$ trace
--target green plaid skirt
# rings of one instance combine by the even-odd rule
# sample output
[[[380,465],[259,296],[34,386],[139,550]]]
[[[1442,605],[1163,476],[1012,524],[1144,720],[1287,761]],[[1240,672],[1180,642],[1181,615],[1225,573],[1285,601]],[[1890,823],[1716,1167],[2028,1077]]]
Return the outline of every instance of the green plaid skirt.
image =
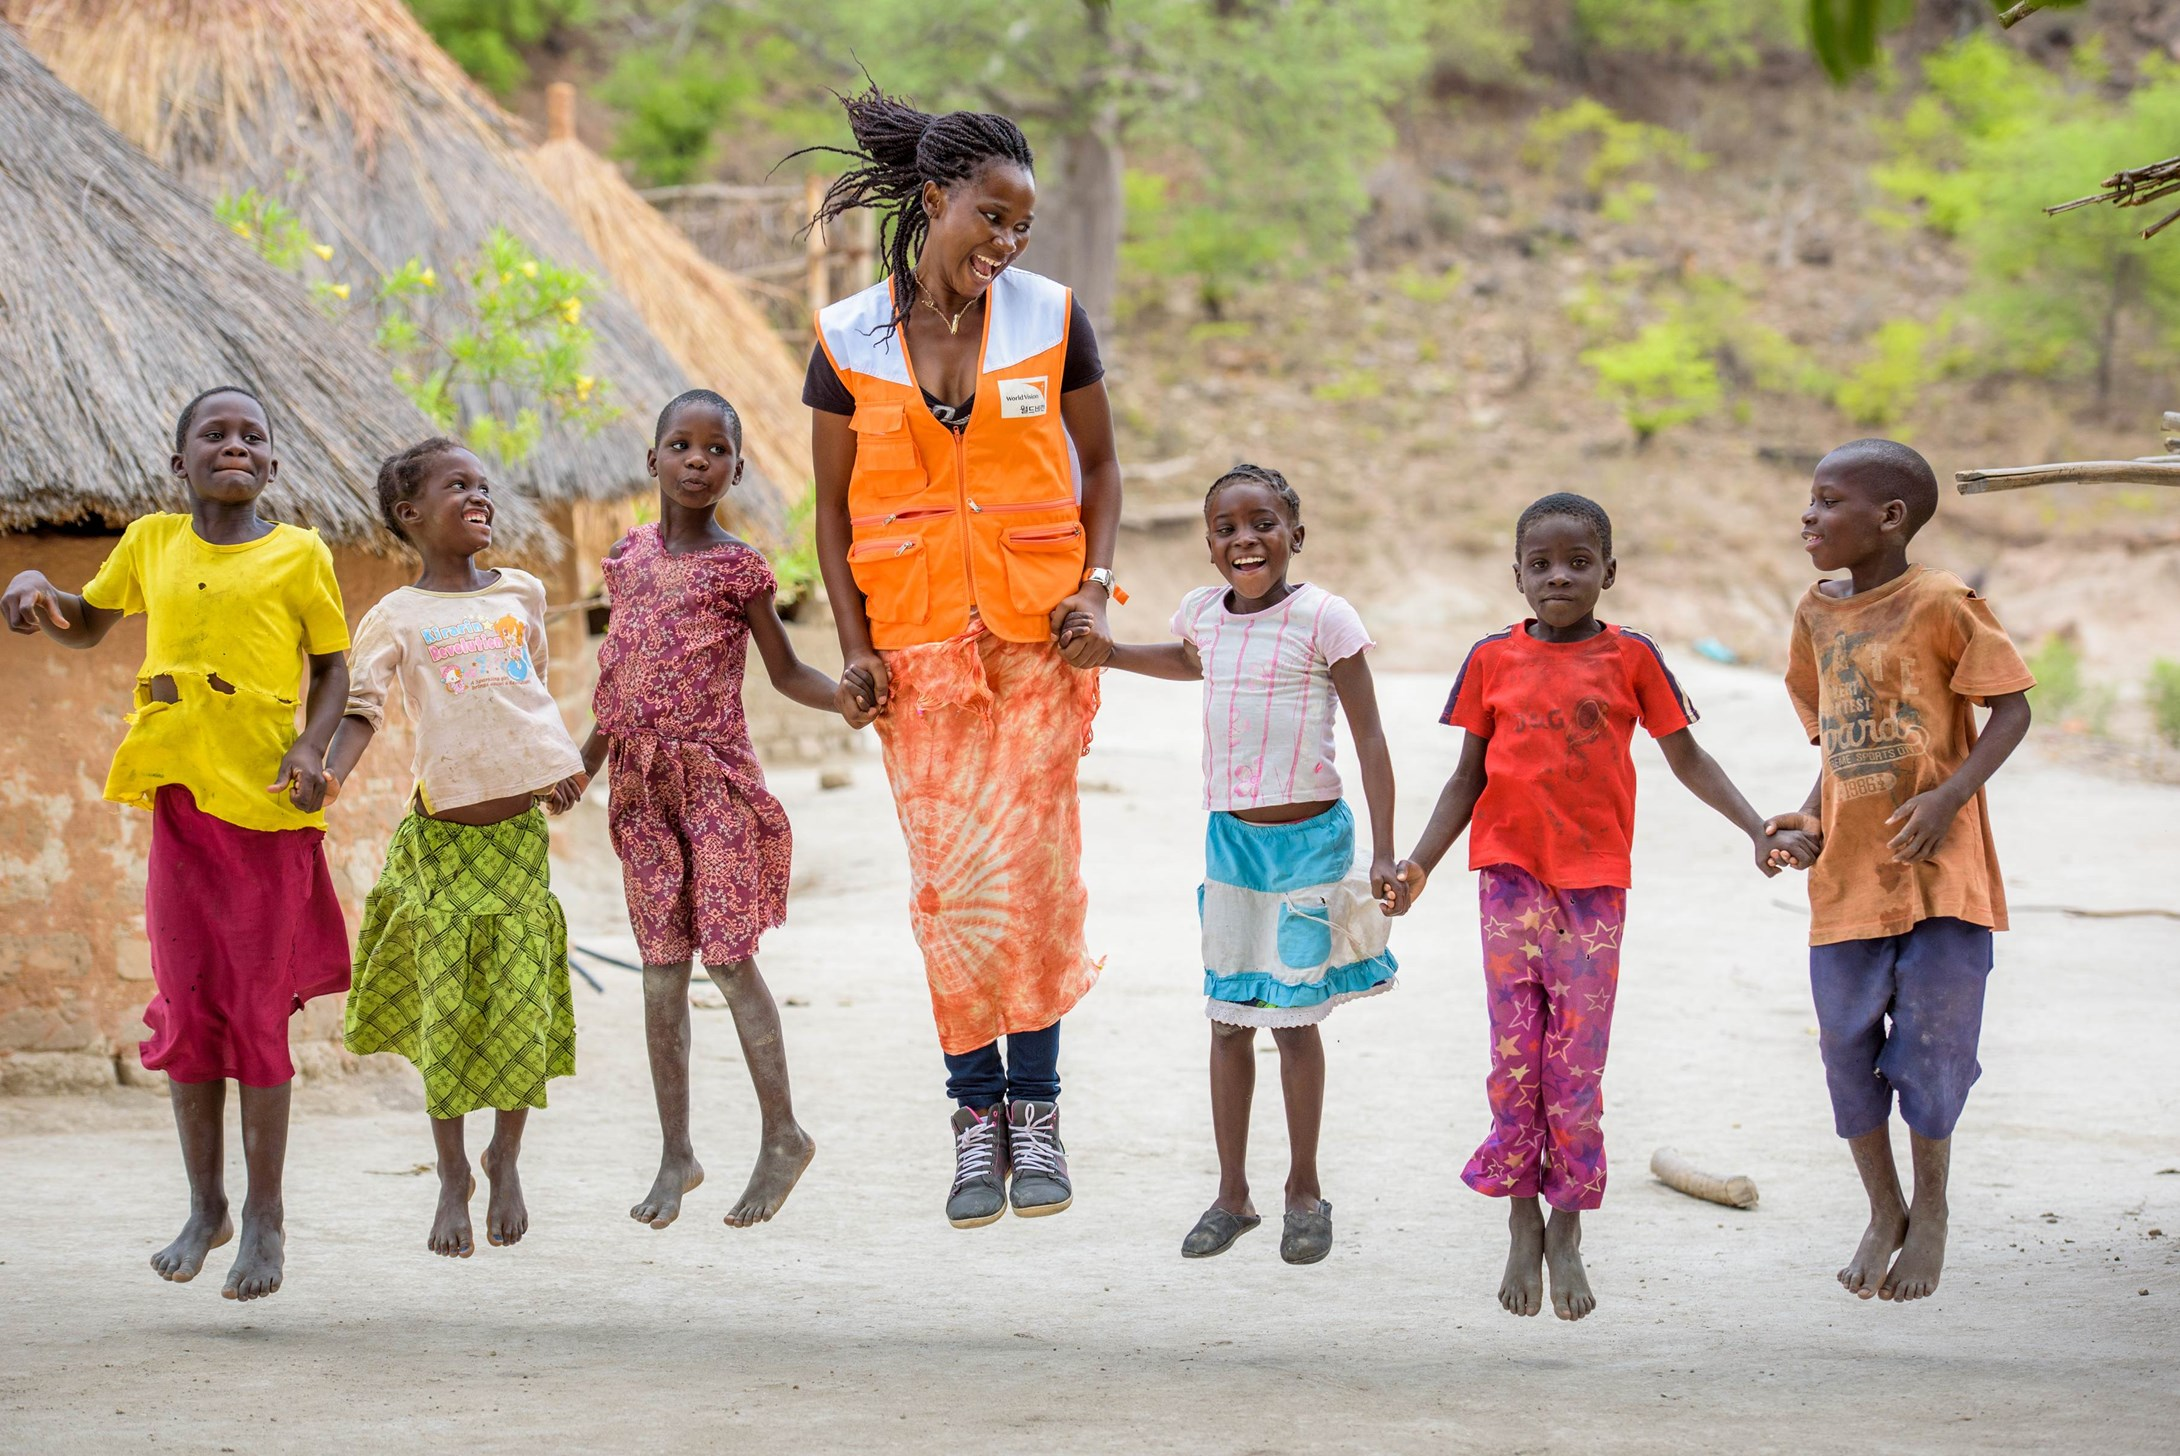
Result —
[[[550,889],[546,817],[536,809],[490,827],[463,826],[412,813],[397,827],[380,881],[367,897],[345,1014],[344,1043],[354,1053],[395,1052],[409,1059],[423,1075],[428,1115],[443,1120],[477,1110],[546,1106],[546,1081],[574,1072],[574,1027],[563,910]]]

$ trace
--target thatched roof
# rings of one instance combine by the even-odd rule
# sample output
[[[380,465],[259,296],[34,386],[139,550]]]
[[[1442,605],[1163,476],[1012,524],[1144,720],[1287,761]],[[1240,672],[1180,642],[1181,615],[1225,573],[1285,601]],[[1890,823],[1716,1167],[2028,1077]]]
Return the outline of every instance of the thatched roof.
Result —
[[[149,511],[187,509],[187,490],[167,470],[175,414],[198,389],[229,381],[252,387],[267,400],[282,470],[263,500],[268,515],[317,528],[331,542],[390,551],[394,540],[379,524],[374,481],[380,457],[432,432],[430,424],[398,390],[371,344],[328,322],[299,281],[274,269],[220,224],[205,204],[148,161],[29,53],[14,30],[0,23],[0,336],[0,408],[7,420],[7,448],[0,452],[0,527],[15,529],[96,519],[114,527]],[[532,509],[509,518],[505,545],[538,548],[550,540]]]
[[[573,88],[553,87],[551,135],[529,158],[532,171],[602,259],[612,279],[694,381],[731,399],[744,422],[746,452],[753,468],[770,476],[790,497],[799,496],[812,478],[809,414],[801,403],[802,370],[735,276],[701,256],[685,235],[630,187],[615,167],[588,149],[573,134]]]
[[[358,291],[415,256],[446,272],[476,251],[494,226],[503,224],[552,261],[604,275],[596,257],[523,166],[518,128],[433,42],[400,0],[0,0],[0,7],[50,66],[156,160],[207,198],[255,187],[294,206],[313,233],[336,247],[335,270]],[[554,426],[515,477],[547,500],[615,499],[648,486],[642,465],[651,416],[665,399],[687,386],[685,376],[626,301],[610,291],[584,313],[599,337],[593,368],[627,415],[596,434]],[[753,500],[773,493],[760,481],[749,492]]]

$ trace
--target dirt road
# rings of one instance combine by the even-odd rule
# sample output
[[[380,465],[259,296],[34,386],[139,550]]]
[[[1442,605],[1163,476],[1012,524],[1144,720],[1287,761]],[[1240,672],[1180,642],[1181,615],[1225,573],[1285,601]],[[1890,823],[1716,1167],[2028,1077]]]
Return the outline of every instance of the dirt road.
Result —
[[[817,1161],[777,1223],[742,1233],[720,1226],[753,1151],[754,1110],[724,1011],[697,1012],[697,1145],[711,1175],[675,1228],[653,1233],[624,1216],[649,1182],[656,1148],[633,975],[578,993],[582,1070],[534,1120],[525,1164],[534,1228],[522,1245],[454,1264],[427,1254],[431,1142],[410,1075],[364,1076],[301,1092],[289,1171],[287,1288],[248,1307],[219,1299],[220,1254],[194,1286],[162,1285],[144,1261],[174,1233],[184,1195],[164,1100],[147,1093],[0,1103],[1,1450],[14,1451],[642,1450],[1763,1452],[2168,1451],[2180,1409],[2180,1095],[2166,1068],[2180,1032],[2171,919],[2082,919],[2025,907],[2000,945],[1978,1087],[1956,1142],[1952,1256],[1940,1294],[1918,1307],[1858,1303],[1832,1281],[1862,1225],[1858,1187],[1828,1119],[1806,986],[1799,884],[1758,878],[1733,833],[1677,787],[1646,744],[1640,841],[1607,1101],[1613,1188],[1585,1239],[1600,1310],[1578,1327],[1497,1310],[1504,1207],[1465,1191],[1455,1173],[1484,1128],[1485,1041],[1471,878],[1450,866],[1395,937],[1402,987],[1333,1017],[1324,1164],[1339,1243],[1322,1266],[1288,1269],[1262,1230],[1216,1261],[1183,1263],[1177,1244],[1213,1190],[1192,891],[1200,872],[1196,715],[1189,688],[1114,678],[1084,777],[1093,945],[1109,958],[1103,983],[1066,1025],[1066,1129],[1079,1194],[1066,1216],[957,1233],[938,1214],[950,1168],[939,1065],[904,907],[905,867],[875,759],[848,790],[820,793],[810,770],[778,776],[799,837],[793,921],[764,948]],[[2042,766],[2032,744],[1993,795],[2009,888],[2019,906],[2180,907],[2180,794]],[[1762,807],[1798,803],[1815,764],[1773,679],[1687,663],[1705,741]],[[1399,677],[1382,684],[1402,782],[1403,845],[1414,837],[1458,737],[1434,725],[1442,681]],[[1669,1193],[1644,1172],[1661,1143],[1760,1184],[1761,1207],[1733,1213]],[[628,947],[590,870],[564,875],[582,943]],[[1274,1074],[1258,1102],[1258,1199],[1276,1206],[1284,1154]]]

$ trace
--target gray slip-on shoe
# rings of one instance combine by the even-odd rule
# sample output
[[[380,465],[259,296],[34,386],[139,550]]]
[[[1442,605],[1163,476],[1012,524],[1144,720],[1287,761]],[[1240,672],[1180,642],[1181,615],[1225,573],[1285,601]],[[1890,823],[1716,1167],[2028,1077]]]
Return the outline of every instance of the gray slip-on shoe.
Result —
[[[1007,1210],[1005,1183],[1009,1154],[1008,1127],[1003,1107],[999,1103],[984,1109],[958,1108],[951,1119],[956,1151],[956,1171],[946,1204],[946,1216],[953,1227],[965,1229],[981,1227],[997,1221]]]
[[[1065,1153],[1058,1132],[1058,1110],[1055,1102],[1045,1101],[1013,1101],[1007,1107],[1007,1134],[1012,1176],[1010,1196],[1017,1217],[1038,1217],[1061,1213],[1071,1205],[1072,1191]]]
[[[1211,1257],[1224,1252],[1243,1234],[1258,1227],[1263,1220],[1257,1215],[1239,1215],[1214,1207],[1205,1211],[1183,1242],[1181,1251],[1184,1258],[1198,1259]]]
[[[1284,1216],[1284,1229],[1281,1245],[1281,1256],[1286,1263],[1297,1265],[1313,1264],[1322,1260],[1329,1254],[1332,1244],[1331,1204],[1321,1199],[1316,1210],[1302,1213],[1290,1212]]]

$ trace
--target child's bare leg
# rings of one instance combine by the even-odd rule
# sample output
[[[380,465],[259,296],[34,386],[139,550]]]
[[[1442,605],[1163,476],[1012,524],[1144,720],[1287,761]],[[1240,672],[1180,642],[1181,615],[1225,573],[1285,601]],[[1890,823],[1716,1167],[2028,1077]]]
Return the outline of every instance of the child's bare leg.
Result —
[[[1892,1148],[1889,1122],[1872,1131],[1849,1139],[1849,1147],[1869,1201],[1870,1221],[1848,1265],[1838,1271],[1838,1280],[1848,1291],[1866,1300],[1878,1294],[1888,1261],[1901,1246],[1909,1233],[1909,1212],[1901,1190]]]
[[[223,1182],[223,1144],[224,1080],[189,1083],[169,1080],[169,1091],[190,1190],[190,1210],[182,1230],[174,1241],[150,1258],[151,1265],[164,1279],[186,1283],[198,1274],[209,1251],[230,1241],[235,1233]]]
[[[657,1177],[647,1196],[629,1211],[632,1218],[656,1228],[666,1228],[678,1218],[682,1196],[702,1183],[703,1171],[695,1159],[689,1131],[689,1073],[690,1027],[688,996],[690,965],[686,961],[673,965],[646,966],[643,972],[647,1049],[662,1134],[662,1157]]]
[[[1579,1212],[1555,1208],[1544,1231],[1544,1255],[1550,1270],[1553,1308],[1557,1317],[1571,1321],[1580,1320],[1594,1310],[1596,1302],[1579,1252],[1581,1233]]]
[[[1499,1295],[1501,1306],[1509,1313],[1524,1316],[1536,1316],[1542,1308],[1544,1280],[1545,1225],[1537,1196],[1511,1196],[1509,1221],[1510,1249]]]
[[[493,1138],[479,1160],[491,1184],[487,1216],[487,1241],[496,1247],[518,1243],[527,1231],[528,1217],[517,1166],[528,1108],[497,1110]]]
[[[284,1260],[283,1172],[288,1135],[292,1081],[272,1087],[240,1086],[239,1106],[248,1184],[242,1211],[238,1253],[223,1285],[222,1296],[245,1301],[270,1295],[281,1288]]]
[[[1317,1161],[1325,1083],[1325,1058],[1318,1026],[1274,1028],[1273,1037],[1279,1049],[1283,1098],[1290,1146],[1290,1169],[1285,1189],[1285,1209],[1291,1213],[1317,1213],[1322,1198]]]
[[[1948,1230],[1947,1182],[1949,1177],[1950,1139],[1927,1139],[1909,1130],[1914,1177],[1913,1202],[1907,1216],[1907,1230],[1900,1252],[1878,1290],[1880,1298],[1902,1302],[1923,1298],[1935,1292],[1943,1266]]]
[[[706,966],[707,973],[727,999],[757,1096],[762,1122],[760,1152],[742,1196],[723,1220],[732,1227],[747,1227],[770,1219],[780,1209],[814,1155],[814,1142],[794,1119],[782,1027],[775,1002],[752,957],[721,966]]]
[[[476,1183],[466,1154],[463,1117],[431,1119],[440,1187],[438,1204],[427,1242],[430,1251],[441,1256],[467,1258],[473,1254],[473,1233],[469,1207]]]
[[[1214,1134],[1220,1168],[1220,1183],[1213,1207],[1243,1218],[1255,1217],[1246,1170],[1246,1156],[1256,1071],[1254,1028],[1215,1021],[1211,1022],[1210,1077]]]

